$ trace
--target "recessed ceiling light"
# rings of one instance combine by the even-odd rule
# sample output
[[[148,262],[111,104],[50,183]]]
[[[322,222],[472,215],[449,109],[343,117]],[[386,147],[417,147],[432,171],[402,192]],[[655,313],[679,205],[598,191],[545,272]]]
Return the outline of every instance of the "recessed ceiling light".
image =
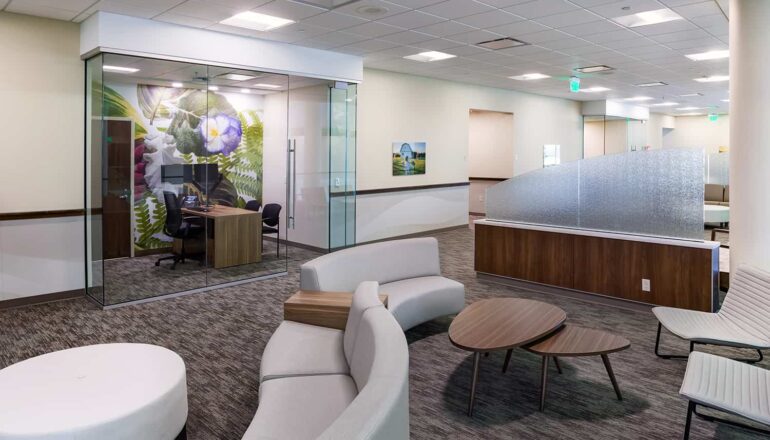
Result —
[[[170,85],[175,88],[181,88],[183,87],[183,83],[179,82],[174,82]]]
[[[705,113],[697,112],[693,112],[689,113],[685,113],[677,115],[678,116],[702,116],[706,115]]]
[[[219,77],[223,77],[229,80],[238,81],[250,80],[256,78],[256,76],[250,75],[237,74],[233,73],[229,73],[229,74],[222,75]]]
[[[248,11],[246,11],[235,15],[227,19],[220,21],[221,24],[251,29],[261,31],[267,31],[294,23],[295,21],[274,16]]]
[[[650,104],[650,106],[659,107],[672,106],[676,106],[680,104],[676,102],[661,102],[663,103],[658,103]]]
[[[646,96],[635,96],[637,97],[633,97],[624,99],[626,101],[631,101],[635,102],[646,101],[654,99],[654,98]]]
[[[251,93],[250,89],[246,88],[243,88],[239,91],[242,93],[247,94]]]
[[[218,91],[219,89],[219,87],[215,85],[210,85],[209,87],[208,85],[208,90],[213,91]]]
[[[524,74],[516,76],[512,76],[508,77],[511,79],[518,80],[534,80],[541,79],[550,78],[550,76],[545,74],[537,73],[526,73],[528,74]]]
[[[589,93],[596,92],[602,92],[611,90],[611,89],[604,87],[597,86],[595,87],[591,87],[583,89],[580,89],[580,92],[585,92]]]
[[[494,50],[497,50],[515,47],[525,46],[530,44],[523,41],[508,37],[504,37],[506,38],[502,38],[481,42],[475,45]]]
[[[255,86],[253,87],[272,89],[277,89],[282,87],[279,85],[273,84],[260,83],[252,85]]]
[[[728,75],[713,75],[707,77],[695,78],[694,80],[698,82],[721,82],[730,80]]]
[[[435,51],[429,51],[427,52],[422,52],[414,55],[406,56],[403,58],[416,61],[425,62],[430,62],[448,59],[456,57],[457,56],[441,52]]]
[[[664,86],[668,85],[667,83],[656,81],[657,82],[653,82],[637,84],[634,86],[641,87],[649,87]]]
[[[676,108],[677,111],[689,111],[702,109],[705,107],[699,107],[690,106],[686,107]]]
[[[611,19],[621,25],[632,28],[642,26],[658,24],[683,19],[680,15],[669,9],[662,9],[654,10],[613,18]]]
[[[688,93],[690,94],[686,94],[678,95],[681,97],[696,97],[703,96],[703,94],[701,93]]]
[[[711,60],[729,58],[729,50],[716,50],[712,51],[685,55],[688,58],[695,61]]]
[[[376,5],[365,5],[357,8],[356,9],[357,12],[364,15],[369,15],[373,16],[380,15],[387,13],[388,9],[382,6]]]
[[[108,71],[120,73],[135,73],[139,71],[139,69],[119,66],[105,65],[103,65],[102,68],[103,70]]]
[[[614,70],[614,68],[604,65],[599,65],[595,66],[591,66],[576,68],[572,70],[583,73],[593,73],[607,71]]]
[[[729,104],[730,100],[728,99],[724,99],[720,101],[723,102],[728,102]]]

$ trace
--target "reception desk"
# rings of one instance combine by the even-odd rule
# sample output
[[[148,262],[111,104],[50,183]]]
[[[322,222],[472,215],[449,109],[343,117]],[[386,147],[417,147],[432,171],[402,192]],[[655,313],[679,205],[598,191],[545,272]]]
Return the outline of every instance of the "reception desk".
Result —
[[[475,221],[475,270],[480,273],[537,283],[635,302],[711,312],[715,310],[718,303],[719,242],[662,238],[637,235],[535,225],[484,219]],[[649,291],[643,290],[643,280],[649,280]]]

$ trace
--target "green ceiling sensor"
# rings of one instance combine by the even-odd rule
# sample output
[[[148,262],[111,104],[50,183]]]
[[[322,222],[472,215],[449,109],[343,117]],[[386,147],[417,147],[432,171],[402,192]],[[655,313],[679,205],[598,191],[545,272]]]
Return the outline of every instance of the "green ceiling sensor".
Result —
[[[580,91],[580,78],[574,76],[570,78],[570,92],[576,93]]]

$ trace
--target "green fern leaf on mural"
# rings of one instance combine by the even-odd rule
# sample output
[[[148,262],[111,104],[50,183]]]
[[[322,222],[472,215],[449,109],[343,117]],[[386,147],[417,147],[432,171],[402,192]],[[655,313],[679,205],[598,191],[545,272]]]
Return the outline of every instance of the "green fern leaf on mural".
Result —
[[[107,86],[103,86],[103,92],[101,87],[94,87],[94,100],[101,100],[103,107],[103,115],[107,117],[118,117],[131,119],[135,125],[135,130],[134,134],[135,138],[142,138],[148,133],[141,116],[131,104],[119,93]]]
[[[135,247],[139,249],[156,249],[170,246],[169,243],[157,238],[155,235],[163,232],[166,215],[165,205],[158,202],[157,198],[151,193],[145,193],[141,201],[134,206],[134,209],[136,230],[139,236],[135,241]],[[150,209],[150,200],[154,208]]]

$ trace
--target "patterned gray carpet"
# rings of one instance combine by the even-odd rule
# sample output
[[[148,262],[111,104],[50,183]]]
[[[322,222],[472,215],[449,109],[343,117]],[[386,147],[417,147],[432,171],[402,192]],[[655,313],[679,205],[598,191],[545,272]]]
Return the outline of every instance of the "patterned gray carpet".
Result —
[[[473,232],[464,229],[439,234],[444,274],[466,284],[468,303],[490,297],[519,297],[534,298],[558,305],[567,312],[569,323],[606,329],[624,335],[633,343],[630,349],[610,356],[625,400],[617,402],[599,357],[562,359],[563,375],[551,374],[546,412],[537,412],[539,358],[523,351],[516,351],[507,374],[500,373],[504,353],[494,353],[483,359],[474,419],[465,416],[471,369],[471,355],[450,345],[446,333],[450,318],[430,322],[406,333],[410,346],[410,406],[412,439],[673,439],[681,437],[687,403],[677,396],[686,362],[657,359],[653,353],[656,322],[651,313],[617,308],[478,280],[472,269]],[[102,312],[85,299],[0,311],[0,368],[38,354],[71,347],[102,342],[143,342],[165,346],[179,353],[187,363],[190,410],[187,429],[192,439],[239,439],[252,418],[258,402],[258,372],[261,352],[282,315],[282,302],[299,287],[295,264],[287,276],[204,293]],[[692,439],[718,439],[761,438],[744,430],[694,419]],[[686,344],[664,333],[664,350],[686,351]]]

